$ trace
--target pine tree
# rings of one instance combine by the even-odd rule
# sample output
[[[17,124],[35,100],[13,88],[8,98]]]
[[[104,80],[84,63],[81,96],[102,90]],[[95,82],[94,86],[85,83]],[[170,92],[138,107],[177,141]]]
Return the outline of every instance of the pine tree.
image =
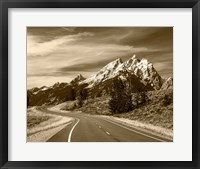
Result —
[[[109,108],[113,114],[127,112],[133,110],[133,106],[131,96],[131,94],[126,92],[125,88],[121,79],[116,79],[118,78],[114,79],[113,84],[113,91],[111,93],[111,98],[109,102]]]
[[[79,90],[76,95],[78,95],[76,97],[77,103],[78,105],[76,106],[81,107],[83,106],[83,95],[81,90]]]

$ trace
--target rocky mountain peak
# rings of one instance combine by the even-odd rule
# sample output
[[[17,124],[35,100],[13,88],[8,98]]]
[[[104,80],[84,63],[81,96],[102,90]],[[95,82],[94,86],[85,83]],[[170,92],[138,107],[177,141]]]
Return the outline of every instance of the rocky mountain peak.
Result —
[[[128,67],[134,66],[141,61],[136,57],[135,53],[132,57],[133,58],[128,59],[124,64],[127,68]]]
[[[133,53],[132,59],[136,59],[137,58],[135,53],[134,55]]]
[[[101,69],[116,69],[117,67],[123,63],[123,62],[121,58],[119,58],[111,62]]]
[[[79,74],[75,79],[82,80],[86,79],[81,75],[83,74]]]
[[[73,84],[77,84],[82,81],[86,79],[87,78],[85,78],[80,74],[78,75],[69,83]]]

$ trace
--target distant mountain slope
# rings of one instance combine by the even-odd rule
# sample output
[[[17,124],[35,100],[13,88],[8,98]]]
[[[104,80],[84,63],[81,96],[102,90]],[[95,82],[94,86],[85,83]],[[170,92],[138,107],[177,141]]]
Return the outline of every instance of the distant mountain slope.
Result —
[[[76,92],[79,88],[77,85],[79,81],[86,79],[81,75],[79,75],[75,78],[69,83],[55,83],[53,86],[47,87],[44,86],[40,88],[33,88],[27,91],[27,93],[29,101],[29,105],[32,106],[36,105],[40,106],[41,105],[45,105],[58,104],[64,102],[68,100],[74,100],[76,96]]]

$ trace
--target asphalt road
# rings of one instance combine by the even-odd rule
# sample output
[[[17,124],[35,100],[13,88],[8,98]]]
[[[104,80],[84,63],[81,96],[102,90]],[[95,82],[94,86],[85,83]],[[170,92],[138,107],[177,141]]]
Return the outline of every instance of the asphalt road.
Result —
[[[115,121],[106,119],[107,118],[99,117],[82,113],[74,113],[76,112],[66,113],[55,112],[45,109],[47,108],[37,108],[41,111],[51,114],[65,116],[74,118],[74,121],[70,124],[68,125],[48,140],[48,142],[166,142],[171,141],[164,138],[159,137],[128,126]]]

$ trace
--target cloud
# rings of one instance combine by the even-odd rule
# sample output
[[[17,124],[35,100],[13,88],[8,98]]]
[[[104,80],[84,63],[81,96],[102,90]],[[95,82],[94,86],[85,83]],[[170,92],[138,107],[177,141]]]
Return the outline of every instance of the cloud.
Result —
[[[60,49],[64,45],[69,44],[75,41],[80,40],[85,37],[89,36],[93,36],[93,34],[91,33],[85,32],[74,35],[69,35],[61,37],[59,37],[49,41],[41,42],[40,41],[42,38],[42,36],[28,36],[27,39],[27,55],[30,56],[37,56],[46,55],[50,53]]]
[[[57,27],[55,28],[32,28],[28,29],[27,44],[27,56],[28,86],[32,86],[51,85],[56,82],[64,80],[66,82],[71,81],[75,76],[81,73],[84,76],[88,77],[95,73],[108,63],[118,58],[122,58],[124,61],[136,54],[140,58],[146,58],[153,63],[155,67],[162,76],[169,75],[172,71],[173,49],[171,29],[165,28],[111,28],[87,28]]]

